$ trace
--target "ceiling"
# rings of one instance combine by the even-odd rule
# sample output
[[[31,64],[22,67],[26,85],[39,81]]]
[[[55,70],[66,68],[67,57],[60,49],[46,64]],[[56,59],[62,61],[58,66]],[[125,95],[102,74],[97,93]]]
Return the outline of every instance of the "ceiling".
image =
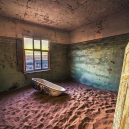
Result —
[[[121,11],[127,9],[129,4],[129,0],[0,0],[0,15],[2,16],[9,17],[21,20],[38,24],[52,27],[65,30],[70,31],[84,24],[88,24],[102,18],[113,14]]]

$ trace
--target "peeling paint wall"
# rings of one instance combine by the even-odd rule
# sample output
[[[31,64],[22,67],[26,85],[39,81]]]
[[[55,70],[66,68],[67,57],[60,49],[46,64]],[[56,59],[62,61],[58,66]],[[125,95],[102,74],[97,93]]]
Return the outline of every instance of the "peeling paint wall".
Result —
[[[25,81],[24,75],[21,73],[17,71],[16,60],[16,40],[12,38],[0,38],[0,91],[6,90],[11,88],[22,87],[24,85]]]
[[[50,54],[51,60],[50,59],[51,64],[51,70],[42,72],[30,74],[23,74],[23,73],[18,71],[18,69],[16,60],[16,39],[14,38],[0,37],[0,91],[5,91],[11,89],[13,89],[25,86],[25,85],[29,84],[29,79],[30,81],[31,77],[38,77],[50,80],[51,81],[58,81],[65,80],[69,78],[69,69],[67,59],[68,53],[68,49],[67,45],[63,44],[51,43],[51,52]]]
[[[11,37],[23,38],[25,36],[29,36],[43,38],[48,39],[52,42],[60,43],[64,44],[68,44],[70,41],[69,33],[65,32],[67,31],[62,31],[57,29],[45,27],[46,26],[41,26],[39,25],[26,22],[18,20],[16,20],[8,18],[0,17],[0,36]]]
[[[82,25],[91,23],[92,22],[102,18],[102,17],[106,17],[113,14],[114,13],[118,13],[124,10],[125,10],[129,11],[129,7],[128,0],[0,0],[0,15],[3,16],[15,18],[17,19],[35,23],[37,24],[44,25],[70,31]]]
[[[75,43],[87,41],[97,39],[113,36],[123,34],[129,33],[129,15],[128,11],[126,12],[120,12],[116,14],[116,13],[113,15],[106,17],[101,18],[97,20],[96,21],[89,24],[86,24],[81,26],[70,33],[71,41],[69,42],[74,43]]]
[[[99,88],[111,90],[117,90],[118,88],[120,73],[121,72],[124,48],[127,43],[127,39],[129,39],[129,35],[111,37],[104,39],[100,40],[96,40],[93,39],[98,39],[109,36],[127,33],[129,32],[128,15],[127,13],[123,14],[120,14],[97,21],[96,23],[85,25],[70,33],[68,32],[41,26],[21,21],[9,19],[9,18],[0,17],[0,36],[6,36],[4,37],[0,37],[0,91],[7,90],[11,88],[21,87],[27,84],[31,77],[39,77],[47,79],[53,81],[65,80],[70,78],[70,71],[69,64],[71,64],[71,76],[82,83],[89,84],[87,85],[92,85]],[[45,72],[30,74],[24,74],[18,71],[16,61],[16,38],[21,38],[24,36],[30,36],[39,37],[51,40],[51,70]],[[69,60],[68,56],[70,47],[71,49],[71,59]],[[71,37],[71,43],[74,44],[70,44],[70,35]],[[11,38],[5,38],[7,37],[13,37]],[[90,40],[95,40],[93,41],[88,41]]]
[[[68,44],[70,40],[69,35],[66,31],[62,31],[57,29],[45,27],[38,25],[8,18],[2,17],[0,17],[0,66],[0,91],[5,91],[5,90],[18,88],[29,84],[29,82],[30,78],[34,77],[38,77],[47,79],[53,81],[58,81],[67,79],[69,75],[69,68],[65,66],[68,64],[67,61],[67,45],[64,44]],[[51,70],[39,73],[29,74],[24,74],[18,71],[16,60],[16,37],[21,39],[25,36],[37,37],[39,38],[48,39],[51,43]],[[65,71],[63,70],[66,69]]]
[[[129,34],[124,35],[112,37],[109,37],[104,39],[91,41],[89,42],[85,42],[74,44],[71,45],[71,51],[70,55],[71,63],[71,74],[73,78],[74,79],[84,84],[90,85],[98,88],[103,89],[109,90],[116,91],[118,90],[120,77],[122,66],[125,47],[129,40]]]

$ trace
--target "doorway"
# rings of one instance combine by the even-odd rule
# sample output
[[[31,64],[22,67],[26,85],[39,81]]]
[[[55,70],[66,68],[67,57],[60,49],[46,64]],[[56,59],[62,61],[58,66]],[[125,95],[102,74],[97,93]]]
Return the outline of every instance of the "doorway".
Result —
[[[124,59],[123,62],[123,66],[121,76],[120,82],[118,95],[117,100],[115,114],[114,116],[113,129],[129,129],[129,43],[128,43],[125,49]]]

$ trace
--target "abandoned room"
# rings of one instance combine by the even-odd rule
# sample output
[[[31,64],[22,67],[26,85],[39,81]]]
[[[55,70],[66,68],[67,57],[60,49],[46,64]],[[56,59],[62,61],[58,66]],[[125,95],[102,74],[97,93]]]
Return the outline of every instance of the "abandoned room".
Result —
[[[129,86],[128,82],[129,78],[129,0],[0,0],[0,129],[129,129]]]

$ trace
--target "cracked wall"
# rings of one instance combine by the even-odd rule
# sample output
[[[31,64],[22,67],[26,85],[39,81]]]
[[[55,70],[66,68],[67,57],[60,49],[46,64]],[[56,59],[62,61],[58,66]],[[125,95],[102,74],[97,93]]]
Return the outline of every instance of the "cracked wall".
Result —
[[[73,43],[76,43],[86,41],[97,39],[113,36],[118,35],[129,33],[129,15],[128,10],[127,12],[123,12],[115,13],[115,14],[108,17],[104,17],[92,23],[83,25],[76,29],[70,33],[71,41],[69,42]]]
[[[30,81],[32,77],[37,77],[46,79],[52,81],[60,81],[67,80],[69,77],[69,70],[67,57],[68,55],[68,48],[66,44],[62,44],[51,42],[51,47],[50,58],[51,66],[49,71],[40,72],[31,74],[24,74],[24,73],[19,71],[17,64],[16,47],[16,38],[14,38],[0,37],[0,91],[4,91],[19,88],[30,84]],[[22,42],[22,39],[21,40]]]
[[[26,21],[34,23],[41,25],[44,25],[64,30],[71,31],[82,25],[91,23],[100,19],[103,17],[106,17],[115,13],[119,13],[122,10],[127,10],[127,13],[129,8],[128,0],[79,0],[0,0],[0,16],[4,16]]]
[[[0,84],[2,84],[0,90],[6,90],[11,88],[20,87],[26,85],[28,81],[31,77],[39,77],[48,79],[52,81],[56,81],[60,79],[65,79],[70,77],[69,71],[65,71],[69,63],[68,61],[69,59],[67,56],[68,52],[68,48],[71,48],[71,74],[73,78],[82,83],[90,84],[96,87],[103,88],[116,91],[118,88],[120,73],[122,66],[122,62],[123,58],[124,48],[127,43],[127,38],[128,40],[129,35],[123,36],[119,34],[129,33],[129,15],[126,13],[121,13],[119,14],[115,14],[112,16],[101,19],[93,23],[86,25],[82,26],[70,33],[68,32],[52,28],[45,27],[30,23],[12,19],[8,18],[0,17],[0,36],[6,36],[1,38],[0,39]],[[52,67],[51,71],[25,75],[21,73],[17,70],[16,61],[16,53],[15,42],[16,38],[21,38],[24,36],[31,36],[44,38],[50,40],[53,46],[52,52],[55,53],[51,55],[52,59]],[[95,40],[105,37],[110,37],[99,41]],[[108,36],[113,36],[118,35],[115,39]],[[109,53],[108,58],[105,58],[108,53]],[[96,55],[99,55],[98,59],[96,59]],[[98,71],[99,68],[103,75]],[[14,37],[12,38],[6,38],[8,37]],[[118,57],[120,58],[115,58],[115,56]],[[82,53],[85,51],[87,53]],[[88,41],[93,40],[95,41]],[[71,45],[69,44],[74,43]]]
[[[39,26],[39,25],[26,22],[21,21],[8,18],[0,17],[0,36],[19,38],[23,38],[25,36],[37,37],[47,39],[53,42],[67,44],[71,41],[70,40],[69,33],[65,31],[57,30],[59,29],[50,28],[43,26]]]
[[[70,56],[71,64],[70,62],[71,68],[71,74],[72,78],[81,83],[92,86],[97,88],[109,90],[113,91],[117,91],[119,86],[119,83],[121,72],[123,62],[123,58],[125,49],[125,47],[129,41],[129,34],[127,34],[125,35],[116,36],[105,38],[100,40],[96,40],[88,42],[85,42],[74,44],[71,45],[71,51]]]

